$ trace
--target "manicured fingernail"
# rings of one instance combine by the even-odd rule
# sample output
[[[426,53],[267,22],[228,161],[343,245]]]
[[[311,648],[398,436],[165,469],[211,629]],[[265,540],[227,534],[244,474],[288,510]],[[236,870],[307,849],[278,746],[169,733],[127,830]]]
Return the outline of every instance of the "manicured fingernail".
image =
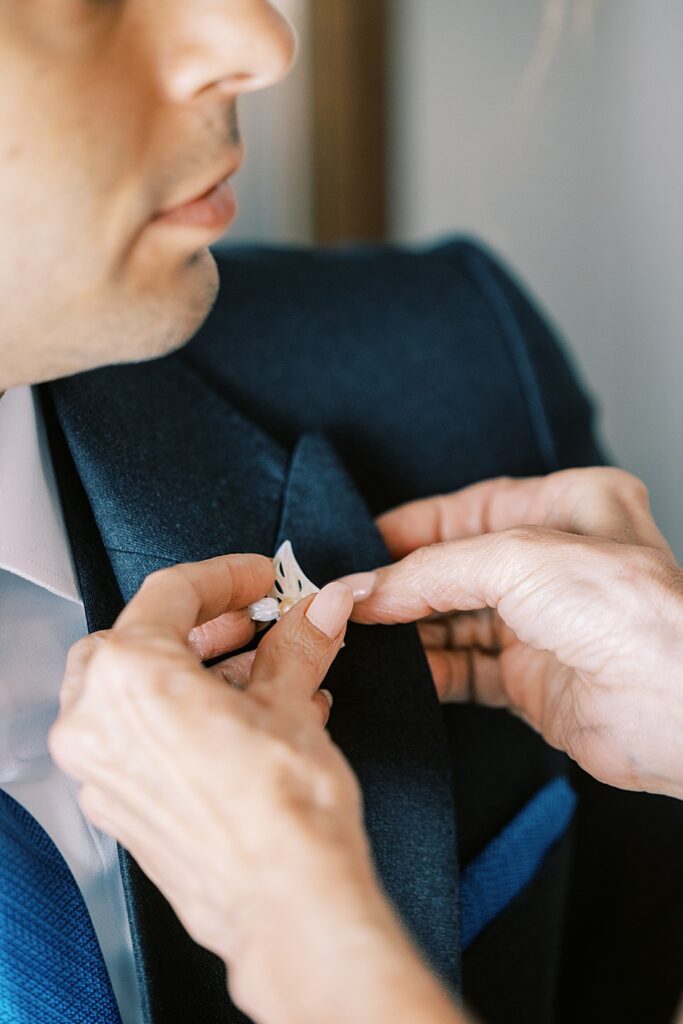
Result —
[[[331,640],[337,637],[346,624],[351,613],[353,605],[353,596],[349,588],[339,581],[328,584],[317,594],[307,611],[306,616],[312,624]]]
[[[326,689],[320,689],[320,693],[323,695],[327,702],[330,710],[332,709],[334,701],[332,693]]]
[[[363,572],[344,577],[340,580],[352,591],[355,602],[359,602],[368,598],[375,588],[377,581],[377,573],[373,572]]]

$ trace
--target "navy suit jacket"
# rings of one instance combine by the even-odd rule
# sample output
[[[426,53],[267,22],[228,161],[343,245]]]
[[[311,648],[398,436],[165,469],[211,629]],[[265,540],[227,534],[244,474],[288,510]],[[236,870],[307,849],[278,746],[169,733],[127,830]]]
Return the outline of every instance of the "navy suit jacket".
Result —
[[[105,369],[43,387],[43,401],[90,629],[107,628],[150,570],[238,549],[272,554],[280,540],[290,538],[305,572],[320,584],[341,573],[365,569],[388,558],[372,519],[400,502],[503,474],[523,476],[600,462],[587,401],[548,326],[518,284],[480,246],[460,240],[423,253],[379,249],[343,252],[236,250],[219,255],[222,288],[215,310],[197,337],[181,352],[149,364]],[[671,802],[617,793],[592,783],[508,714],[462,707],[439,709],[414,628],[354,629],[331,675],[336,698],[331,730],[360,777],[374,859],[388,893],[430,965],[492,1024],[586,1020],[667,1021],[677,996],[681,916],[670,909],[683,887],[675,844],[682,820]],[[227,998],[222,964],[191,941],[164,900],[125,851],[119,851],[146,1016],[150,1024],[217,1024],[242,1019]]]

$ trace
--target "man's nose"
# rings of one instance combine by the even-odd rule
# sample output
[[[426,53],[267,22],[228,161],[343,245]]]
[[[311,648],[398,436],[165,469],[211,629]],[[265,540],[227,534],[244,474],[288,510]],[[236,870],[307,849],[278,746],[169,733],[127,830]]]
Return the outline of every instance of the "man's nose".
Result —
[[[208,90],[220,89],[232,95],[254,91],[272,85],[284,77],[292,66],[296,50],[296,37],[288,20],[268,0],[190,0],[165,0],[159,13],[164,24],[160,31],[165,43],[158,50],[159,70],[164,90],[170,99],[176,102],[187,102]]]

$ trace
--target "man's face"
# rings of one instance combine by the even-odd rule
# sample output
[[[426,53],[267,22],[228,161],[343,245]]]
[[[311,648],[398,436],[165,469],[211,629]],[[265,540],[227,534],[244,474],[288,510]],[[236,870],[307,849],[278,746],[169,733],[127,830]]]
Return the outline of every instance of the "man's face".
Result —
[[[290,66],[295,45],[288,25],[267,0],[0,0],[0,389],[62,376],[102,364],[150,358],[180,345],[201,325],[215,297],[218,273],[207,247],[224,232],[233,213],[229,187],[218,187],[205,200],[188,205],[236,170],[242,156],[236,114],[236,96],[278,81]]]

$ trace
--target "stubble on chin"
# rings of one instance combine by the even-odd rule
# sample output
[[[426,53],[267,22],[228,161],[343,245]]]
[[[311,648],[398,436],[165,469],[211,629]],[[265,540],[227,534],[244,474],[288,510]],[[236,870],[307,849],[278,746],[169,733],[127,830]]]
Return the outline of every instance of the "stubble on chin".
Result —
[[[31,337],[21,342],[21,332],[14,334],[12,346],[4,346],[0,391],[9,387],[54,380],[111,365],[145,362],[171,353],[182,347],[199,331],[215,304],[219,289],[218,269],[214,257],[207,248],[187,258],[184,266],[170,279],[113,292],[107,297],[100,294],[78,300],[73,298],[60,310],[52,308],[49,323],[31,325]]]
[[[176,280],[169,281],[159,289],[138,291],[124,310],[122,322],[103,324],[101,355],[106,358],[106,349],[116,357],[110,361],[118,363],[139,362],[160,357],[177,350],[191,340],[205,322],[216,302],[220,285],[216,260],[207,248],[189,257]]]

